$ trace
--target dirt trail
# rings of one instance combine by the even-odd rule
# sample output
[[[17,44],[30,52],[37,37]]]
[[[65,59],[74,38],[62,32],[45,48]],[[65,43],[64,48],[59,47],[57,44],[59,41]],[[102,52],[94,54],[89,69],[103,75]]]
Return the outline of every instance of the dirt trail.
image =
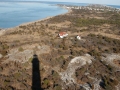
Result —
[[[105,36],[111,38],[120,40],[120,36],[118,35],[113,34],[109,34],[101,32],[91,32],[85,31],[87,32],[83,32],[79,33],[82,35],[80,36],[85,36],[91,33],[92,34]]]

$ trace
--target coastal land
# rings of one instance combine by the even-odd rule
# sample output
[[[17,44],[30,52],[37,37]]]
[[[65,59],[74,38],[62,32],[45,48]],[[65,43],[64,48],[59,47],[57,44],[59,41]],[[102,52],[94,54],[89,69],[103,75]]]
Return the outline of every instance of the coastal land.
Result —
[[[105,6],[99,5],[80,6],[76,6],[58,5],[68,9],[68,13],[63,14],[52,17],[45,18],[45,19],[23,24],[19,26],[11,28],[4,30],[0,30],[0,86],[0,90],[119,90],[120,88],[120,29],[120,11],[117,9]],[[61,39],[59,36],[61,32],[67,33],[69,35]],[[78,40],[77,36],[81,37]],[[37,67],[38,64],[38,69]],[[34,64],[35,61],[35,65]],[[35,70],[34,69],[35,66]]]

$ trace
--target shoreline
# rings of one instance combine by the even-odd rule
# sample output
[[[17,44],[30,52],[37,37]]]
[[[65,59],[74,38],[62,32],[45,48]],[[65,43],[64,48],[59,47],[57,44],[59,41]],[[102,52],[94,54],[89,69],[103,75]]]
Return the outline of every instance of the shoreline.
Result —
[[[53,16],[49,16],[45,18],[42,18],[42,19],[29,22],[23,23],[17,26],[9,28],[1,28],[0,31],[0,36],[4,35],[6,32],[6,31],[10,30],[8,31],[15,29],[15,28],[19,28],[19,26],[24,26],[38,22],[41,22],[47,20],[56,16],[59,16],[57,15]],[[68,14],[72,12],[72,9],[64,8],[65,9],[68,11],[66,13],[58,14],[60,15],[64,15]]]

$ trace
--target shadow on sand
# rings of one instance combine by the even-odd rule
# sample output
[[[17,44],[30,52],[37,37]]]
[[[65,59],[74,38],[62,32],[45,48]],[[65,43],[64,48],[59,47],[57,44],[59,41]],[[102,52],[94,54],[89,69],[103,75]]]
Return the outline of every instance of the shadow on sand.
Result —
[[[33,55],[32,66],[32,90],[43,90],[41,87],[41,80],[40,73],[40,69],[39,66],[40,68],[39,63],[40,63],[38,59],[38,57],[35,53],[35,55]]]

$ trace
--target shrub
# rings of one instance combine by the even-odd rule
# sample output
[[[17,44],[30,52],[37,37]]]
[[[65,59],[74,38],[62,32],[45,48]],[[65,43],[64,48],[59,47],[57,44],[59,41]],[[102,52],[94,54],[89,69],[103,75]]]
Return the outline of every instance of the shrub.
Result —
[[[53,77],[58,77],[60,75],[55,71],[52,72]]]
[[[4,56],[7,55],[7,51],[4,50],[0,53]]]
[[[55,86],[55,90],[62,90],[61,86],[57,85],[59,86]]]
[[[108,70],[113,71],[114,69],[111,65],[107,65]]]
[[[68,46],[66,44],[63,48],[63,50],[68,50]]]
[[[96,35],[91,33],[87,36],[95,37]]]
[[[21,46],[18,50],[18,51],[23,52],[24,50]]]
[[[113,90],[114,89],[117,84],[118,86],[118,81],[115,79],[111,79],[107,74],[106,76],[102,76],[103,83],[102,86],[105,90]]]
[[[48,85],[49,84],[49,80],[47,79],[45,79],[44,82],[45,85]]]
[[[6,43],[5,45],[3,45],[4,50],[5,49],[9,49],[9,47]]]
[[[21,75],[20,73],[15,73],[14,76],[17,80]]]
[[[46,77],[43,82],[43,88],[48,88],[49,84],[49,81]]]
[[[30,57],[29,60],[29,62],[32,62],[32,59],[34,58]]]

